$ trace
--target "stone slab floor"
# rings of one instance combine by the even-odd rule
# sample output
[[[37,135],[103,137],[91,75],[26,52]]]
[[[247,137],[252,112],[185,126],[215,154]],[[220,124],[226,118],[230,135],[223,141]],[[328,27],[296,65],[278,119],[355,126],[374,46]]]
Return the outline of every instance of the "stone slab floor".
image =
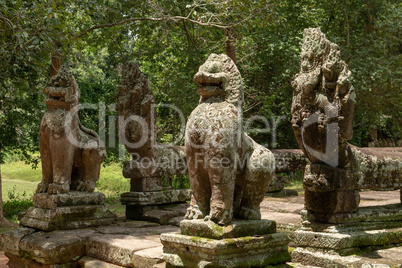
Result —
[[[177,226],[169,225],[162,226],[155,223],[132,221],[125,221],[122,219],[117,224],[110,226],[95,228],[96,234],[87,238],[87,257],[82,258],[80,262],[83,267],[117,267],[126,266],[146,268],[151,267],[166,267],[160,258],[162,251],[162,246],[160,243],[159,234],[169,232],[179,232],[178,224],[179,219],[173,222]],[[277,221],[278,231],[290,233],[300,227],[301,223],[300,212],[303,208],[303,195],[279,198],[266,197],[261,206],[262,218]],[[400,202],[400,195],[399,191],[365,191],[361,192],[361,206],[369,206],[391,204]],[[384,264],[397,260],[394,258],[401,258],[400,263],[402,263],[402,247],[386,250],[376,253],[374,257],[369,255],[364,257],[369,261],[374,259],[378,264],[382,263]],[[6,267],[7,259],[1,251],[0,256],[0,267]],[[303,267],[294,263],[295,267]]]

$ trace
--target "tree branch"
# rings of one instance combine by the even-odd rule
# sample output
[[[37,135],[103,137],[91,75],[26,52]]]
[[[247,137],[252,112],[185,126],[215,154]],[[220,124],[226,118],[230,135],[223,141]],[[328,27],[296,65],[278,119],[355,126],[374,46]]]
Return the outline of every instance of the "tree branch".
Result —
[[[9,25],[12,30],[14,31],[14,26],[12,22],[7,18],[0,14],[0,19],[2,20]]]
[[[92,27],[77,35],[76,35],[74,39],[78,39],[92,31],[98,29],[112,27],[122,25],[130,22],[137,21],[162,21],[165,19],[159,18],[131,18],[119,22],[103,24]]]
[[[255,17],[255,16],[268,8],[268,5],[267,7],[254,11],[252,15],[236,23],[227,25],[221,24],[213,23],[209,19],[207,23],[200,20],[195,20],[189,18],[194,11],[195,8],[192,9],[186,17],[182,16],[164,16],[157,18],[147,18],[143,17],[126,19],[118,22],[112,23],[103,24],[94,26],[80,33],[73,38],[77,39],[82,37],[94,30],[104,28],[112,27],[121,25],[135,21],[152,21],[156,22],[165,21],[171,21],[175,22],[182,21],[187,21],[201,26],[214,27],[222,29],[226,29],[233,28]]]

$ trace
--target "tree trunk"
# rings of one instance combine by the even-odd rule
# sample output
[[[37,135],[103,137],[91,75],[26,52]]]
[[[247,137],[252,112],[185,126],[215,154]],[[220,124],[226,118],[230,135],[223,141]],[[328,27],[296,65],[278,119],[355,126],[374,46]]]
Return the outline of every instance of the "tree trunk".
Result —
[[[226,29],[225,32],[227,39],[225,42],[225,51],[226,55],[230,57],[233,61],[235,63],[236,63],[236,59],[235,44],[236,40],[234,36],[234,29],[232,28],[228,29]]]
[[[51,77],[57,75],[57,74],[61,67],[61,54],[56,50],[55,54],[52,55],[51,60],[51,67],[50,71]]]

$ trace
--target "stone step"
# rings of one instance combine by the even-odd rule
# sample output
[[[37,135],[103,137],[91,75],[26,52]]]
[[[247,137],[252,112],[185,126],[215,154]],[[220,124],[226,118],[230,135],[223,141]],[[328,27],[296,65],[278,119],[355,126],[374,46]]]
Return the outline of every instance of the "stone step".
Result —
[[[138,251],[134,253],[134,267],[143,268],[148,268],[161,267],[165,267],[163,266],[156,266],[159,264],[163,264],[162,256],[163,252],[163,246],[161,245],[156,247],[150,248],[143,250]]]
[[[300,266],[294,266],[297,267],[309,267],[308,265],[320,267],[339,268],[362,267],[400,267],[402,260],[402,247],[394,247],[392,248],[379,250],[360,255],[342,256],[333,253],[320,251],[316,251],[310,248],[296,248],[292,253],[292,261],[298,261]]]
[[[119,268],[123,266],[120,266],[105,262],[98,259],[91,258],[91,257],[86,256],[82,258],[81,258],[78,263],[80,264],[82,268]]]
[[[86,246],[86,250],[87,256],[102,260],[108,262],[118,265],[126,267],[134,267],[134,262],[136,258],[135,252],[154,247],[160,246],[160,243],[156,242],[157,241],[148,240],[144,237],[139,236],[123,235],[114,235],[110,235],[96,236],[88,238]]]
[[[169,226],[165,226],[138,228],[129,227],[128,223],[121,223],[121,226],[108,227],[98,228],[97,230],[102,233],[87,238],[86,245],[86,254],[87,256],[104,262],[111,263],[120,267],[129,267],[152,268],[156,265],[159,267],[164,267],[159,265],[163,263],[162,256],[163,250],[159,237],[161,233],[177,232],[179,230],[177,227]]]

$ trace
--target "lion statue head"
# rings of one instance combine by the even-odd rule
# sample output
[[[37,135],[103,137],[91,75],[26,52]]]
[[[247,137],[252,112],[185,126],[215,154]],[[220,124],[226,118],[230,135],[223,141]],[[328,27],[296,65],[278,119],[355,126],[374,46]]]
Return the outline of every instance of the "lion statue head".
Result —
[[[228,102],[241,107],[244,101],[243,90],[243,85],[241,75],[235,64],[227,55],[223,54],[218,55],[216,54],[211,54],[203,65],[200,66],[198,72],[194,75],[194,80],[198,87],[197,92],[201,97],[200,102],[210,98],[222,98]]]
[[[47,97],[44,102],[45,102],[49,109],[56,109],[60,108],[62,109],[69,110],[73,107],[79,104],[80,92],[78,85],[75,79],[72,74],[66,66],[63,66],[60,70],[58,74],[50,78],[50,86],[44,89],[44,93]]]

